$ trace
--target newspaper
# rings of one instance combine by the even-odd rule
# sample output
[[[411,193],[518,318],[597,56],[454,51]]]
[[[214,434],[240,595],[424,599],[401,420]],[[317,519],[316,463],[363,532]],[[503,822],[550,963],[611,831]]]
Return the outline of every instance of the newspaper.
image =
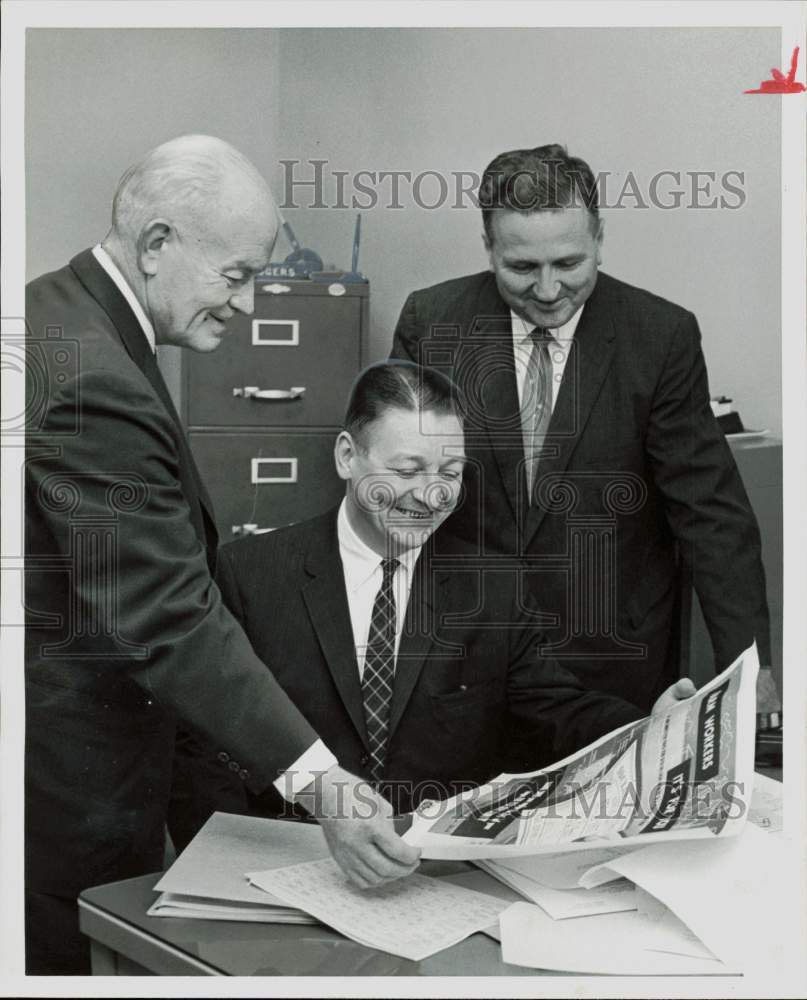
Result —
[[[440,802],[424,802],[419,806],[405,840],[422,848],[424,858],[473,860],[570,851],[602,846],[632,847],[664,840],[707,838],[735,835],[743,828],[750,805],[754,779],[755,693],[758,658],[754,644],[731,665],[693,695],[666,711],[624,726],[550,767],[524,774],[501,774],[489,783]]]

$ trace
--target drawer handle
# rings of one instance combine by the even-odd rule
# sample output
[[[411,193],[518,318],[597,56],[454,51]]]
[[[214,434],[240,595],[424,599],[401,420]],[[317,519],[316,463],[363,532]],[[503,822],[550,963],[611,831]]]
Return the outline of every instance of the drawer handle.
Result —
[[[249,399],[272,401],[287,400],[293,400],[301,398],[306,391],[306,387],[292,387],[288,390],[274,389],[266,389],[262,390],[256,386],[248,386],[241,388],[233,388],[233,396]]]
[[[242,535],[257,535],[270,532],[276,529],[272,528],[262,528],[254,523],[245,523],[241,525],[232,525],[232,534],[237,536]]]

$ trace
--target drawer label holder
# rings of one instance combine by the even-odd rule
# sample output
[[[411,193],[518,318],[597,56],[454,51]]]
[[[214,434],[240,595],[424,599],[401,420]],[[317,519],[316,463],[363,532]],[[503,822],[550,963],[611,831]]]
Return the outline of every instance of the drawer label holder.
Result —
[[[262,401],[286,401],[300,399],[306,391],[306,387],[292,387],[288,389],[261,389],[257,386],[246,386],[242,388],[234,387],[232,391],[234,397]]]

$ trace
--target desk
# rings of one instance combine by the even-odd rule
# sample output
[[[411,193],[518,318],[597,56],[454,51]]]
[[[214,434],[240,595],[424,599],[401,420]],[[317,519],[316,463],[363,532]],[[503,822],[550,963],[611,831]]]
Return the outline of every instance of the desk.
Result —
[[[525,976],[551,974],[503,963],[499,943],[480,932],[423,961],[415,962],[362,946],[321,925],[290,925],[148,917],[145,913],[156,897],[152,890],[161,874],[153,874],[85,890],[79,898],[80,928],[91,939],[93,975],[328,976]],[[457,873],[471,868],[463,863],[425,862],[421,870],[432,875]]]
[[[156,898],[153,888],[162,874],[158,873],[87,889],[79,897],[80,927],[91,940],[93,975],[330,976],[507,976],[564,975],[503,963],[499,943],[478,932],[455,945],[418,963],[363,946],[322,925],[291,925],[149,917],[146,912]],[[491,894],[510,893],[496,880],[467,863],[427,861],[419,869],[425,874],[440,877],[472,870],[491,885]],[[756,768],[759,773],[781,782],[781,769]]]

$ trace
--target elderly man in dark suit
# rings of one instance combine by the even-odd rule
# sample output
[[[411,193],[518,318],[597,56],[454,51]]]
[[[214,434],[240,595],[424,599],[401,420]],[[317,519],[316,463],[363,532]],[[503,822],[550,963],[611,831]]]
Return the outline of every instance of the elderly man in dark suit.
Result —
[[[479,194],[490,270],[448,281],[409,295],[394,334],[392,355],[441,368],[457,382],[464,394],[467,453],[466,498],[446,527],[490,558],[523,557],[531,586],[545,615],[546,651],[574,671],[588,688],[617,694],[646,708],[677,672],[679,633],[674,627],[679,564],[688,568],[711,636],[717,669],[722,669],[755,639],[763,666],[770,663],[768,614],[758,528],[729,447],[711,411],[706,370],[696,318],[687,310],[599,271],[603,236],[595,180],[587,163],[554,145],[499,154],[484,171]]]
[[[26,952],[28,973],[89,973],[89,944],[78,932],[76,895],[90,885],[158,870],[162,866],[164,831],[172,777],[176,722],[211,741],[222,773],[259,791],[273,782],[320,817],[333,854],[359,887],[411,872],[419,855],[394,833],[389,805],[336,765],[336,760],[254,652],[213,584],[217,542],[210,503],[154,357],[155,343],[206,351],[216,349],[234,312],[253,311],[253,275],[265,267],[278,229],[272,196],[253,166],[231,146],[207,136],[186,136],[158,147],[124,175],[115,196],[111,231],[101,245],[80,254],[61,270],[40,277],[28,287],[26,522]]]
[[[440,374],[400,360],[371,366],[358,377],[335,448],[336,470],[346,482],[346,497],[338,508],[316,518],[222,547],[217,576],[224,598],[262,658],[275,665],[275,677],[348,768],[379,787],[399,813],[410,810],[424,798],[441,799],[483,782],[501,772],[529,770],[564,756],[609,731],[646,714],[622,699],[585,690],[571,673],[539,652],[538,612],[518,603],[515,574],[479,560],[469,545],[453,541],[438,555],[434,546],[459,495],[465,458],[462,428],[450,382]],[[271,792],[248,802],[253,811],[271,814],[283,808],[281,798]],[[662,696],[658,709],[693,693],[691,681],[683,680]],[[234,798],[209,801],[209,807],[239,810],[236,782]]]

